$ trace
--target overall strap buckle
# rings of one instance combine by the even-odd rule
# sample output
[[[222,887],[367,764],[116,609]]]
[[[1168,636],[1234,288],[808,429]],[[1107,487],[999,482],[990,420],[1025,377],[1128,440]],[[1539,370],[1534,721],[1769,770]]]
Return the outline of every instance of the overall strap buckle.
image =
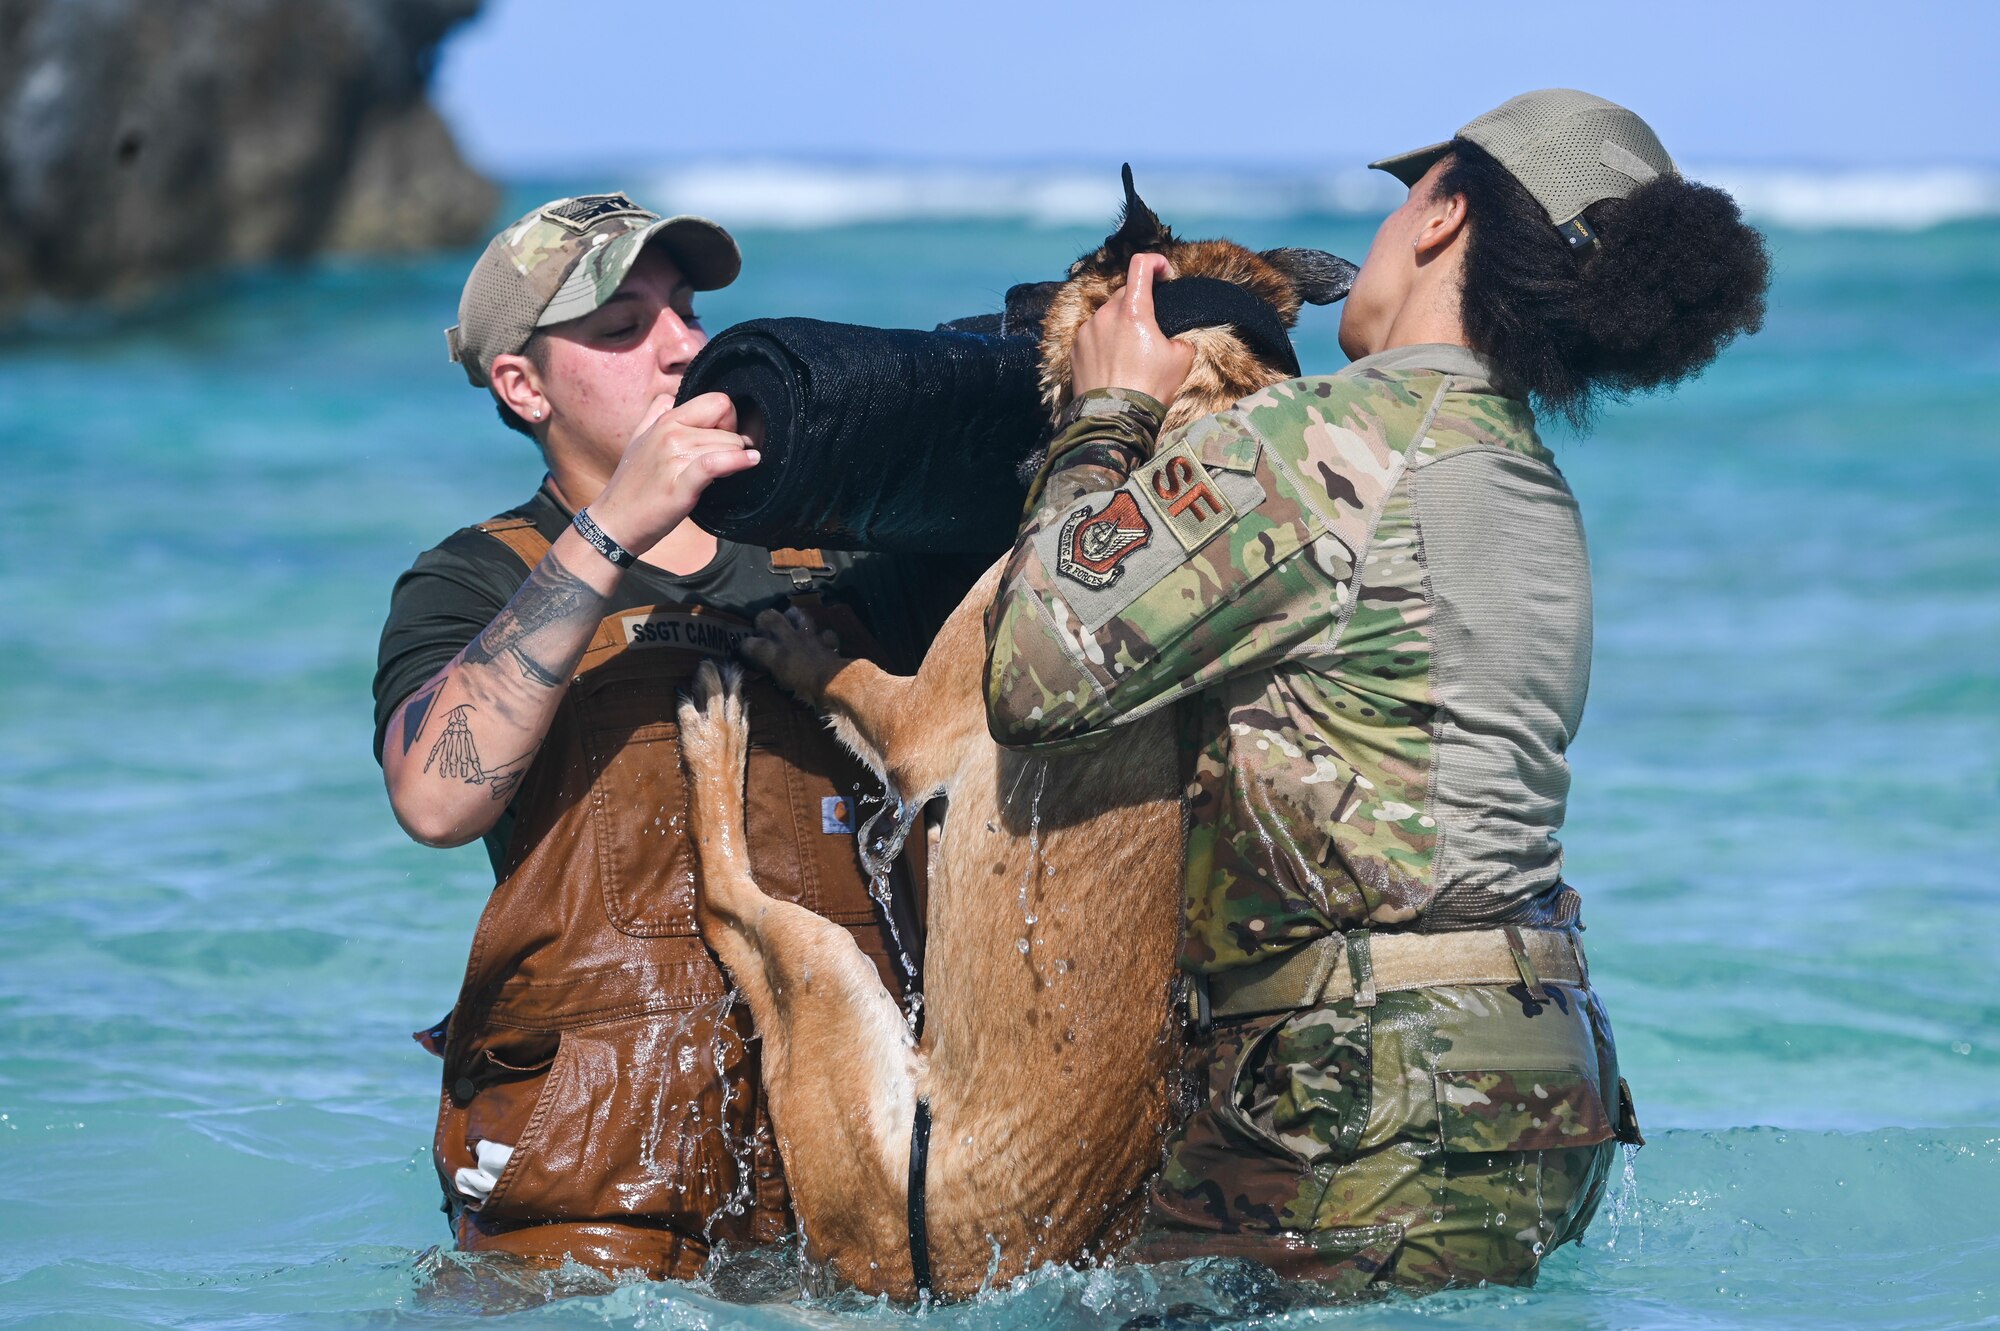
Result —
[[[833,571],[820,550],[815,548],[780,548],[769,551],[769,566],[772,572],[788,574],[795,593],[802,593],[810,590],[816,577],[829,577]]]

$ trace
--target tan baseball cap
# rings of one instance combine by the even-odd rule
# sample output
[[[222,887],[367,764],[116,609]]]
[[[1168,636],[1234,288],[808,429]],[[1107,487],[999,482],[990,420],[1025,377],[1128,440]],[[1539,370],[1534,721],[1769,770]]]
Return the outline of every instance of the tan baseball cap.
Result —
[[[688,214],[666,218],[639,206],[622,192],[560,198],[538,207],[495,236],[475,264],[460,297],[458,324],[445,332],[451,360],[461,364],[473,386],[488,387],[494,357],[521,351],[536,330],[585,315],[601,306],[615,293],[643,249],[656,238],[670,253],[695,291],[715,290],[729,285],[740,273],[741,253],[729,233],[713,221]]]
[[[1632,111],[1591,94],[1569,89],[1548,89],[1522,94],[1466,124],[1455,134],[1487,150],[1517,178],[1574,246],[1594,238],[1579,216],[1592,204],[1607,198],[1624,198],[1660,175],[1677,174],[1677,168],[1652,129]],[[1412,186],[1452,148],[1448,141],[1369,163]]]

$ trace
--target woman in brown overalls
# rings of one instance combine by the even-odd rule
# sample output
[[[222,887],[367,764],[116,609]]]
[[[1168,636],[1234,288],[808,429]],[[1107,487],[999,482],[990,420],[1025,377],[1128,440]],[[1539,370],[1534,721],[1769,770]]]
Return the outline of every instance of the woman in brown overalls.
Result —
[[[485,837],[499,882],[481,920],[454,1013],[425,1040],[445,1061],[434,1155],[459,1246],[553,1265],[568,1256],[605,1270],[636,1269],[656,1278],[695,1275],[718,1239],[741,1245],[777,1239],[788,1227],[785,1189],[749,1050],[750,1021],[698,937],[674,710],[679,688],[701,660],[725,655],[759,609],[802,599],[865,651],[871,641],[849,603],[858,601],[882,634],[920,652],[925,602],[946,612],[963,586],[910,587],[886,563],[809,551],[761,551],[721,541],[685,520],[705,484],[758,462],[720,394],[672,407],[682,373],[706,339],[691,309],[692,292],[726,286],[741,266],[733,239],[702,218],[660,219],[618,194],[555,200],[495,236],[469,278],[449,343],[473,385],[491,389],[504,420],[540,445],[550,474],[531,502],[427,551],[396,585],[376,682],[378,751],[397,818],[416,840],[445,847]],[[854,803],[865,776],[819,722],[767,685],[757,685],[750,777],[750,854],[760,883],[851,928],[893,986],[897,945],[880,922],[853,852]]]

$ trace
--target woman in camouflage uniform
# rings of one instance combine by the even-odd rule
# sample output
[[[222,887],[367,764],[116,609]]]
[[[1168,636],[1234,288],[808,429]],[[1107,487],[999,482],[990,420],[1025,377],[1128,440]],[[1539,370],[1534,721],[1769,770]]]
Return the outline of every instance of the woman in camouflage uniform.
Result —
[[[1600,1199],[1616,1140],[1639,1140],[1607,1020],[1583,959],[1579,895],[1563,879],[1558,841],[1590,661],[1590,573],[1575,500],[1535,429],[1530,403],[1582,424],[1599,397],[1678,383],[1760,322],[1768,262],[1728,195],[1681,179],[1652,130],[1623,107],[1557,89],[1514,98],[1444,143],[1376,163],[1410,185],[1409,199],[1383,222],[1345,308],[1339,341],[1355,362],[1338,375],[1293,380],[1157,438],[1190,357],[1151,318],[1151,283],[1166,261],[1148,254],[1077,339],[1076,402],[1055,440],[989,621],[988,710],[994,737],[1013,747],[1089,743],[1105,729],[1182,701],[1190,808],[1183,963],[1195,995],[1189,1062],[1199,1099],[1169,1147],[1139,1255],[1236,1254],[1337,1289],[1532,1281],[1545,1252],[1582,1234]],[[1134,529],[1112,566],[1062,543],[1115,503]],[[1210,508],[1196,523],[1155,482],[1170,465],[1177,495],[1201,488]]]

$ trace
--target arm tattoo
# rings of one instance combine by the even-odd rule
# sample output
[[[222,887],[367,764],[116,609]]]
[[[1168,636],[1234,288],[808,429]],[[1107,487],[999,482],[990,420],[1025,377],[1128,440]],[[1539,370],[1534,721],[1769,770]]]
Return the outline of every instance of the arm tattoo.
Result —
[[[548,660],[536,653],[532,640],[543,628],[570,621],[593,611],[599,593],[567,570],[553,551],[531,573],[527,581],[495,619],[463,652],[465,662],[489,665],[505,655],[513,659],[526,680],[547,687],[560,685],[561,677]]]
[[[423,731],[431,709],[442,690],[444,681],[441,677],[434,680],[409,698],[403,709],[402,738],[402,753],[408,754]]]
[[[488,769],[482,765],[473,735],[466,718],[476,708],[468,703],[452,708],[446,715],[446,728],[430,750],[424,768],[427,773],[436,765],[440,778],[455,779],[471,785],[489,784],[492,798],[497,801],[509,798],[525,775],[532,752],[498,768]]]
[[[508,800],[525,777],[528,767],[528,757],[525,756],[499,770],[487,773],[492,799],[498,803]]]

